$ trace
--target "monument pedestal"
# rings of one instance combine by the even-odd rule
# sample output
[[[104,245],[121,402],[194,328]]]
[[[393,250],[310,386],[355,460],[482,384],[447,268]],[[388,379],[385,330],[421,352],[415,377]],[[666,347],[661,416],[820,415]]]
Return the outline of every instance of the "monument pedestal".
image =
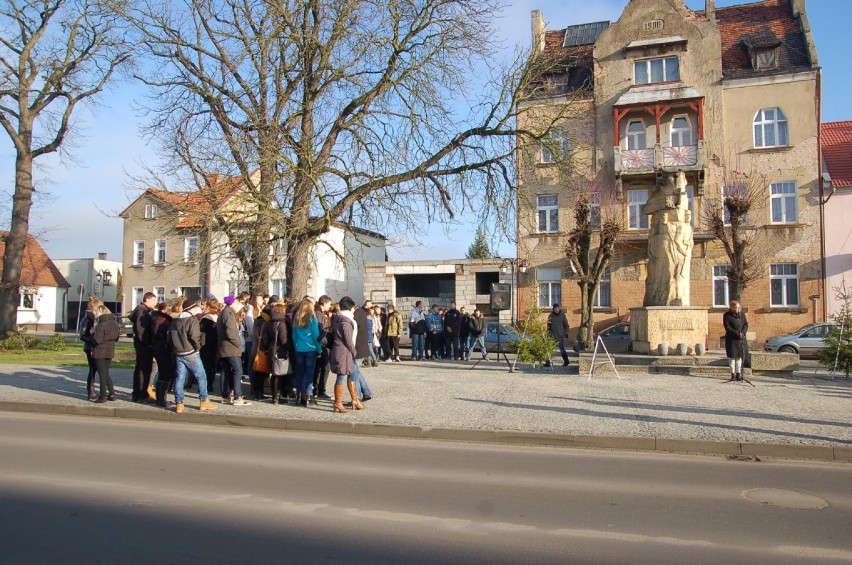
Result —
[[[706,344],[708,329],[708,308],[687,306],[650,306],[631,308],[631,327],[630,331],[633,351],[637,353],[657,354],[659,344],[664,343],[669,346],[669,355],[676,354],[676,349],[679,343],[686,344],[689,353],[694,355],[696,344]]]

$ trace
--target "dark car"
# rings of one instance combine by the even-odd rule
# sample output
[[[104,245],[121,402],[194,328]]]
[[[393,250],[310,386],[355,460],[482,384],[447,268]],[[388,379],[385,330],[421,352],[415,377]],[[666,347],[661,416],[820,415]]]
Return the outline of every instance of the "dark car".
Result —
[[[121,332],[127,336],[125,337],[133,337],[133,325],[129,318],[129,317],[118,315],[116,315],[116,321],[120,323],[121,328]]]
[[[830,323],[816,323],[809,324],[789,334],[771,337],[767,339],[764,345],[764,351],[771,352],[794,353],[798,354],[803,357],[807,356],[812,357],[816,356],[818,351],[826,346],[825,340],[831,327],[836,327],[836,324]]]
[[[486,348],[490,351],[497,349],[498,341],[499,336],[500,345],[503,350],[509,351],[509,344],[519,340],[520,336],[511,328],[505,324],[494,322],[486,322],[485,340]]]
[[[623,353],[632,351],[632,344],[630,336],[630,322],[624,322],[613,325],[597,334],[602,340],[607,350],[611,353]]]

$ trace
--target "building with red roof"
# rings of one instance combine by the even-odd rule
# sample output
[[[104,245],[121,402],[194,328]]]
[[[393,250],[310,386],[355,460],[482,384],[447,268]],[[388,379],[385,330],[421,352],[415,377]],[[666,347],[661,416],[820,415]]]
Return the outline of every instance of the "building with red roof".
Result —
[[[852,225],[847,214],[852,208],[852,120],[821,123],[821,144],[824,168],[824,178],[828,188],[825,199],[824,225],[826,258],[827,300],[830,315],[840,314],[843,310],[852,307],[852,301],[848,305],[845,295],[852,299]]]
[[[556,125],[543,142],[526,146],[519,160],[518,257],[530,267],[519,280],[518,316],[530,307],[548,311],[552,303],[565,304],[572,328],[579,324],[581,298],[574,269],[564,251],[574,222],[573,204],[581,193],[590,196],[595,221],[607,216],[621,219],[624,228],[614,257],[593,300],[595,324],[599,329],[615,323],[644,302],[649,271],[650,203],[657,189],[680,171],[685,175],[692,244],[689,294],[682,302],[708,310],[707,345],[716,347],[722,331],[721,318],[730,300],[729,257],[712,231],[707,211],[725,201],[724,191],[735,171],[747,176],[750,194],[758,194],[744,231],[757,253],[753,266],[756,278],[747,284],[741,300],[749,316],[751,340],[756,341],[826,318],[825,261],[821,229],[821,203],[824,199],[820,165],[820,67],[803,0],[765,0],[717,8],[713,0],[706,1],[704,10],[694,11],[681,0],[630,0],[616,22],[564,22],[568,27],[548,29],[541,11],[532,12],[533,50],[555,65],[542,75],[540,97],[522,104],[518,124],[533,130]]]

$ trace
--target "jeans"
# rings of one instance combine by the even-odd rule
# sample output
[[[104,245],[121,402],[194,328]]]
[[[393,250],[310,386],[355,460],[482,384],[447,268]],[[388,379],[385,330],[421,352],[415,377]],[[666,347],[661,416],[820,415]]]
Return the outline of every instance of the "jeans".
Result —
[[[470,336],[468,339],[468,350],[469,354],[473,352],[477,344],[479,345],[482,358],[487,358],[487,350],[485,344],[485,335],[483,334],[479,336]]]
[[[354,373],[350,377],[355,383],[356,392],[359,400],[363,400],[364,396],[372,397],[373,395],[362,374],[359,367],[361,360],[356,360]]]
[[[200,383],[206,383],[206,374],[198,351],[188,355],[182,356],[176,356],[176,381],[174,393],[176,403],[184,403],[185,396],[184,391],[184,386],[188,372]],[[199,388],[199,400],[202,402],[208,399],[207,387],[202,385]]]
[[[241,384],[242,374],[242,368],[241,357],[236,356],[232,357],[221,357],[222,369],[222,397],[225,398],[231,394],[238,398],[242,396],[242,388]]]
[[[317,354],[314,350],[309,352],[296,352],[296,368],[295,366],[297,393],[311,395],[313,394],[313,379]]]
[[[423,359],[425,356],[425,335],[419,334],[415,334],[411,336],[412,342],[412,359]]]
[[[561,355],[564,358],[562,359],[567,358],[568,354],[565,347],[565,340],[563,339],[558,339],[557,342]]]

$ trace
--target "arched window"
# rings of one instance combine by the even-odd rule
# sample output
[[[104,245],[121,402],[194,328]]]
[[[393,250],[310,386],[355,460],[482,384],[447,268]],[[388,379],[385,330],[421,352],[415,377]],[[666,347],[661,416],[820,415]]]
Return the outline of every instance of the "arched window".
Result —
[[[670,123],[670,143],[671,147],[684,147],[693,145],[693,138],[690,120],[685,116],[676,116]]]
[[[758,148],[763,147],[784,147],[788,145],[788,139],[787,120],[780,108],[764,108],[759,110],[755,116],[754,121],[754,147]]]
[[[633,120],[629,122],[627,129],[627,150],[637,150],[646,148],[646,130],[644,122],[641,120]]]

